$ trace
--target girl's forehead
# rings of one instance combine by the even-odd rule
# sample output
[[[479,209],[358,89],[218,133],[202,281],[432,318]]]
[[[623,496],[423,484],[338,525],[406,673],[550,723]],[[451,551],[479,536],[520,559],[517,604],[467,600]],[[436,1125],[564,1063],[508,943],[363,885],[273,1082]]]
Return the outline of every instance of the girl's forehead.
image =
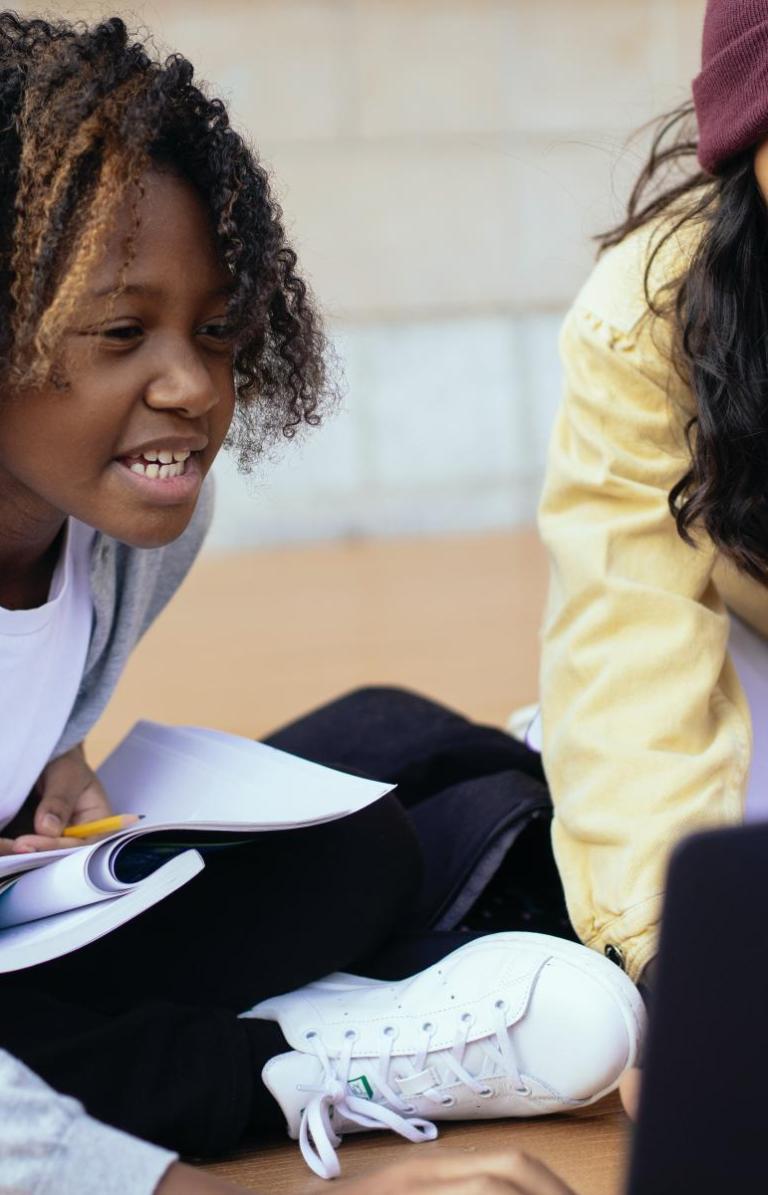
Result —
[[[94,296],[112,291],[119,279],[127,290],[135,293],[140,289],[151,298],[151,292],[179,288],[208,293],[212,291],[231,292],[232,279],[222,260],[209,213],[198,193],[187,181],[172,172],[151,169],[143,176],[141,193],[137,202],[135,195],[126,196],[105,236],[104,250],[89,276],[88,289]]]

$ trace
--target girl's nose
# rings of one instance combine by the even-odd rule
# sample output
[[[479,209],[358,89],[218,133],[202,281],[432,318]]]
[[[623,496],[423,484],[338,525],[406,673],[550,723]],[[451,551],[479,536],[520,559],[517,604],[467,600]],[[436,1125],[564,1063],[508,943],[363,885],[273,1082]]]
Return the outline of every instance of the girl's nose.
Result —
[[[220,399],[209,370],[194,352],[178,353],[171,361],[166,356],[162,369],[146,386],[145,399],[147,405],[155,409],[172,409],[192,417],[198,417],[208,412]]]

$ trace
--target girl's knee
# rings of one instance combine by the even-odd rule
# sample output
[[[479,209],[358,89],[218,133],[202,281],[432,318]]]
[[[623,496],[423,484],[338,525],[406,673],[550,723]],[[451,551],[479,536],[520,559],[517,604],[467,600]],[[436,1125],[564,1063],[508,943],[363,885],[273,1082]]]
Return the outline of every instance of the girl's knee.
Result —
[[[394,795],[387,795],[367,808],[337,823],[343,830],[344,843],[339,842],[339,865],[344,866],[355,890],[354,875],[358,872],[363,882],[361,891],[373,895],[376,917],[394,927],[416,902],[423,879],[423,859],[417,836],[406,811]]]

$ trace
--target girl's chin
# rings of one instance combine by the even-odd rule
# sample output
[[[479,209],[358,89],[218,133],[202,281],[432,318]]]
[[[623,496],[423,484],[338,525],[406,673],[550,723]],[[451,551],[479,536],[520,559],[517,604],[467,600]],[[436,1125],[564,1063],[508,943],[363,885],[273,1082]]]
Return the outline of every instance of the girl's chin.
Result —
[[[150,549],[164,547],[180,537],[187,528],[191,517],[191,512],[182,513],[177,509],[175,519],[166,517],[161,524],[157,524],[153,527],[145,526],[139,527],[135,526],[127,527],[122,533],[114,535],[116,539],[130,547],[141,549]]]
[[[178,506],[172,510],[166,510],[162,515],[144,519],[124,517],[111,520],[98,528],[102,533],[132,548],[143,549],[153,549],[166,546],[181,536],[189,524],[193,509],[184,509]]]
[[[179,476],[167,478],[151,478],[132,471],[119,461],[113,461],[108,467],[109,488],[104,493],[105,501],[92,517],[85,516],[85,521],[103,533],[131,547],[151,549],[164,546],[178,538],[184,531],[192,518],[201,489],[204,473],[197,458],[191,456],[186,463],[185,472]]]

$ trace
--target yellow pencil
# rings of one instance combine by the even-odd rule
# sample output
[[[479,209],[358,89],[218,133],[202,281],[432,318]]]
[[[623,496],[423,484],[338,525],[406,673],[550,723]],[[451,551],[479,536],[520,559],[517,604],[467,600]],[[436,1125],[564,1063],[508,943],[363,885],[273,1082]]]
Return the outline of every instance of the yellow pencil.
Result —
[[[123,829],[135,824],[145,816],[143,815],[125,814],[127,815],[115,815],[90,822],[67,826],[62,833],[64,837],[85,838],[95,835],[107,833]]]

